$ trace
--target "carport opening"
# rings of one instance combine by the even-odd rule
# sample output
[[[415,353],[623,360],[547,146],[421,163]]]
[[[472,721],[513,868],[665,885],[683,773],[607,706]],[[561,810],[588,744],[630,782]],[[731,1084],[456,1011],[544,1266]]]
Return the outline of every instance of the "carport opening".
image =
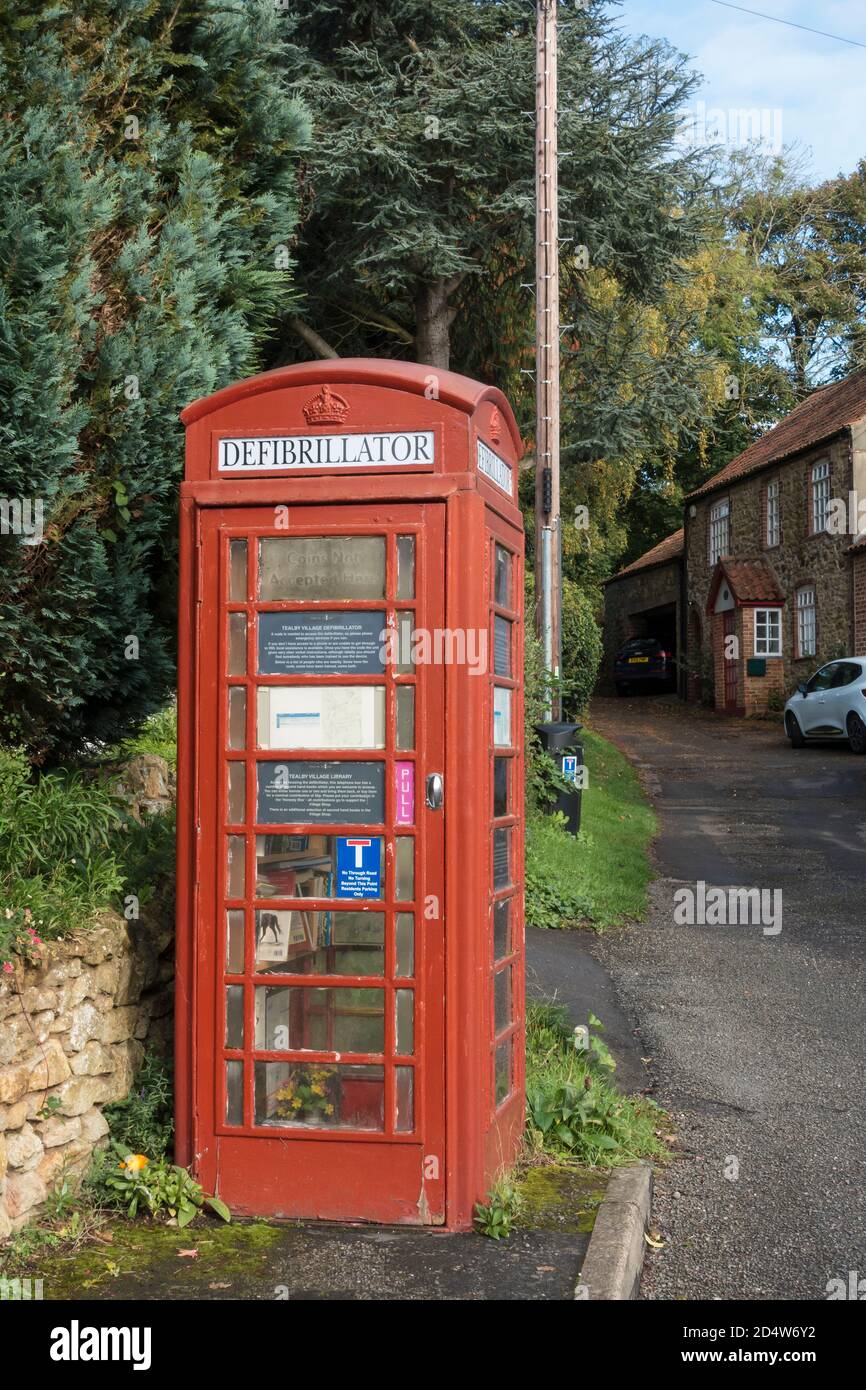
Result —
[[[673,659],[673,669],[677,669],[678,650],[677,615],[677,603],[671,603],[629,614],[630,638],[648,637],[656,639]],[[668,682],[669,688],[675,688],[676,681]]]
[[[676,658],[678,654],[677,635],[676,604],[671,603],[629,615],[632,629],[631,636],[654,637]]]

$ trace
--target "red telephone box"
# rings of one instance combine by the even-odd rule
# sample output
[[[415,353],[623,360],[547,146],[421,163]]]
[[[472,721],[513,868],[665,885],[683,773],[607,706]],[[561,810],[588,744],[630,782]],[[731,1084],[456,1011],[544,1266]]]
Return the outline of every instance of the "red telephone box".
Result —
[[[186,408],[186,471],[181,493],[177,1022],[177,1150],[208,1191],[219,1193],[238,1214],[470,1226],[474,1204],[516,1152],[524,1117],[523,811],[522,686],[523,534],[516,487],[521,444],[511,409],[500,392],[455,374],[403,362],[343,359],[285,368],[242,381]]]

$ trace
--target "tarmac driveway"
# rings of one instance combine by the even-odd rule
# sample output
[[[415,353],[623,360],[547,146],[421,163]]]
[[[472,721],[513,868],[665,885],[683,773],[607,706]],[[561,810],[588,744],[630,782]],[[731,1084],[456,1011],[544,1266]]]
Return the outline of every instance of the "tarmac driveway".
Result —
[[[661,824],[651,911],[646,923],[598,937],[592,951],[610,973],[649,1064],[654,1096],[674,1115],[680,1155],[657,1180],[654,1219],[667,1245],[647,1258],[642,1286],[643,1298],[826,1299],[828,1280],[866,1279],[866,970],[866,760],[833,745],[793,752],[777,726],[722,719],[666,699],[596,700],[589,722],[631,756],[656,804]],[[698,884],[779,890],[782,898],[767,897],[764,923],[721,925],[677,925],[689,902],[700,902]],[[782,904],[781,931],[773,933],[771,903]]]

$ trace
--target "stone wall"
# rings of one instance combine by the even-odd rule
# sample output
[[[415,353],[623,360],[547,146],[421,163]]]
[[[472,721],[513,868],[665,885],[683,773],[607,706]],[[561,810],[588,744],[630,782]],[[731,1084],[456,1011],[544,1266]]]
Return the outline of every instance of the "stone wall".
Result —
[[[46,944],[48,954],[39,968],[19,962],[14,974],[0,976],[0,1240],[36,1217],[49,1194],[65,1177],[76,1183],[89,1166],[94,1150],[107,1142],[108,1125],[102,1113],[103,1107],[126,1097],[147,1044],[165,1053],[171,1048],[174,962],[173,904],[167,895],[142,908],[139,920],[129,922],[113,914],[104,914],[95,928]],[[134,811],[163,808],[171,801],[171,778],[164,760],[149,755],[135,759],[123,777]]]

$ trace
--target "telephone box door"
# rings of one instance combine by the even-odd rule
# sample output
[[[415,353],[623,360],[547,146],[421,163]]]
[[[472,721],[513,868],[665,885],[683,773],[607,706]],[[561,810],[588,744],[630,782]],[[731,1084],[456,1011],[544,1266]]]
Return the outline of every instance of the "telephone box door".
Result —
[[[240,1213],[427,1223],[444,1221],[444,806],[427,805],[427,780],[444,768],[444,682],[442,665],[421,663],[413,632],[444,627],[444,504],[224,508],[201,512],[197,670],[197,888],[194,987],[194,1151],[201,1180]]]

